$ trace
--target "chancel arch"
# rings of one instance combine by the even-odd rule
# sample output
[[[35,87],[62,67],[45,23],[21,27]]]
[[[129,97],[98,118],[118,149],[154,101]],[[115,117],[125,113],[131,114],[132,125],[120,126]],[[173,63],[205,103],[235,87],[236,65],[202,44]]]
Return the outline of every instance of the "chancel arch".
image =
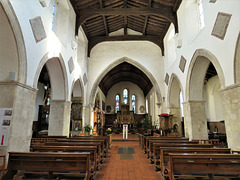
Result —
[[[180,97],[180,93],[184,94],[183,91],[183,89],[180,81],[177,75],[173,73],[171,76],[169,84],[168,93],[168,106],[170,114],[173,115],[172,124],[172,125],[176,125],[174,126],[178,128],[174,130],[176,131],[177,134],[182,135],[182,128],[183,124],[181,110]]]
[[[111,64],[99,75],[94,84],[90,94],[89,100],[89,104],[94,104],[94,98],[98,88],[99,84],[105,75],[112,69],[118,65],[125,62],[131,64],[140,70],[147,76],[154,86],[155,91],[157,95],[158,103],[161,103],[162,101],[162,97],[160,89],[155,79],[151,73],[142,65],[136,61],[131,59],[127,57],[123,57],[115,61]]]
[[[186,93],[186,100],[184,103],[184,121],[185,135],[191,139],[208,139],[208,135],[209,135],[208,131],[210,130],[209,123],[212,121],[220,121],[216,118],[211,118],[207,120],[207,117],[209,117],[209,114],[215,114],[215,111],[219,111],[218,107],[216,106],[216,102],[212,102],[214,99],[221,102],[221,99],[219,95],[211,94],[209,90],[214,91],[213,84],[217,85],[217,81],[219,81],[218,89],[225,88],[225,82],[223,72],[221,67],[216,57],[212,53],[208,51],[203,49],[198,49],[194,54],[190,63],[188,72],[187,76]],[[214,106],[214,108],[209,108],[211,103],[212,103],[211,107]]]

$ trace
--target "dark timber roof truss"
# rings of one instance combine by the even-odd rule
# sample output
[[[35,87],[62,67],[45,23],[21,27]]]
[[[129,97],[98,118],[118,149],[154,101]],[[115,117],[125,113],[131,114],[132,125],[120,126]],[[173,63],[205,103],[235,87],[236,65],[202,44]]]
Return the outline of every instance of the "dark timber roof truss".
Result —
[[[173,23],[176,33],[178,32],[178,28],[177,11],[182,1],[183,0],[70,0],[76,14],[76,35],[81,25],[89,41],[88,53],[90,53],[91,49],[97,44],[101,42],[108,41],[118,41],[141,40],[145,40],[150,41],[158,45],[164,53],[163,39],[171,23]],[[116,31],[121,29],[125,29],[123,35],[119,36],[109,36],[109,34]],[[127,29],[130,29],[139,33],[141,35],[129,35]]]

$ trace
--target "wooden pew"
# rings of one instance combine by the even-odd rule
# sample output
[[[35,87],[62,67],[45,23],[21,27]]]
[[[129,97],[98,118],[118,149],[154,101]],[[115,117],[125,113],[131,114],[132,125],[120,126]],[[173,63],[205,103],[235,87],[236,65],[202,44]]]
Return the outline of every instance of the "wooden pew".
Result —
[[[6,155],[0,154],[0,171],[1,175],[0,173],[0,178],[4,175],[6,168]]]
[[[219,175],[223,175],[218,177],[220,178],[226,178],[227,175],[233,175],[240,178],[240,155],[238,154],[197,154],[177,153],[170,153],[169,155],[168,168],[167,167],[168,172],[168,176],[170,180],[175,180],[177,176],[178,178],[187,177],[192,177],[190,178],[199,177],[206,177],[208,176],[211,180]]]
[[[162,177],[163,176],[167,176],[168,173],[166,169],[167,167],[167,163],[169,160],[169,153],[187,153],[204,154],[229,154],[231,153],[231,149],[229,148],[205,148],[187,147],[161,147],[160,149],[160,153],[159,166],[157,162],[155,162],[156,168],[161,170]]]
[[[30,151],[33,152],[72,152],[77,153],[86,152],[90,152],[91,168],[92,172],[91,170],[92,176],[98,169],[98,165],[100,165],[100,160],[97,156],[97,146],[31,146]]]
[[[147,152],[147,148],[149,145],[149,140],[176,140],[189,141],[189,138],[181,137],[171,137],[163,136],[157,137],[149,136],[145,136],[147,137],[143,137],[143,142],[144,140],[143,144],[145,152],[146,154]]]
[[[19,171],[16,177],[23,176],[24,172],[33,173],[37,173],[43,175],[40,173],[47,173],[49,179],[55,175],[60,175],[80,176],[80,173],[84,171],[84,180],[90,180],[90,152],[84,153],[61,153],[39,152],[9,152],[8,166],[6,174],[3,176],[2,180],[13,179],[15,171]]]
[[[152,160],[154,165],[156,166],[156,165],[158,161],[157,159],[160,158],[160,152],[161,154],[160,148],[167,147],[185,147],[202,148],[211,148],[214,146],[210,144],[197,144],[181,143],[153,143],[153,155],[152,153],[153,158],[150,160]]]
[[[100,164],[101,163],[103,162],[103,158],[102,154],[104,153],[102,149],[101,148],[101,142],[47,142],[43,145],[50,146],[97,146],[97,153],[100,160]]]
[[[151,157],[153,150],[153,144],[156,143],[179,143],[194,144],[199,144],[199,141],[197,140],[190,141],[188,140],[182,139],[184,140],[180,139],[177,140],[173,139],[157,139],[159,140],[153,139],[155,140],[150,139],[148,142],[147,153],[148,157]]]
[[[106,153],[105,149],[106,149],[104,140],[94,139],[57,139],[56,142],[64,142],[77,143],[84,142],[84,143],[88,142],[97,143],[101,143],[102,156],[105,157],[106,157]]]
[[[109,148],[110,150],[111,142],[111,137],[110,139],[111,135],[107,135],[109,136],[74,136],[67,139],[95,139],[104,140],[105,144],[106,148],[107,146],[106,150],[107,152]]]

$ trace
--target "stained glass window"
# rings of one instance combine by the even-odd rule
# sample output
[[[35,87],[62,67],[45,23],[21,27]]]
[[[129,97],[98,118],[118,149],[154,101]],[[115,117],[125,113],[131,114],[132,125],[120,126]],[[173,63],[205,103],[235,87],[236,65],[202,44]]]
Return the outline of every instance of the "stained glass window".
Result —
[[[132,95],[132,108],[134,112],[135,114],[136,112],[136,96],[134,95]]]
[[[128,104],[128,91],[129,90],[125,89],[123,91],[123,102],[124,104]]]
[[[116,114],[118,110],[119,112],[119,107],[120,103],[119,105],[120,99],[119,95],[116,95],[115,98],[115,104],[116,102],[115,107],[115,112]]]

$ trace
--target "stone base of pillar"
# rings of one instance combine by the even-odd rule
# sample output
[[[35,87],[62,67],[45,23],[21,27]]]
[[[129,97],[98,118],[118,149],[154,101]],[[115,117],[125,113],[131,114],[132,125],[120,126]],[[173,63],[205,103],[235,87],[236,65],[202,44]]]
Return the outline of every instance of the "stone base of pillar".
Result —
[[[69,136],[70,122],[71,103],[70,101],[60,100],[51,100],[50,105],[49,124],[48,135],[51,136]]]
[[[34,116],[35,108],[34,104],[35,104],[37,90],[23,84],[15,82],[8,83],[0,83],[0,108],[13,108],[12,117],[10,125],[10,130],[8,136],[8,143],[7,147],[0,147],[0,153],[8,154],[6,153],[12,151],[25,152],[29,151],[32,134],[32,127]]]
[[[192,140],[193,139],[208,139],[207,124],[205,106],[205,101],[190,101],[182,103],[184,104],[184,120],[185,136]]]
[[[239,141],[240,133],[240,84],[236,85],[234,85],[226,88],[220,91],[222,99],[222,103],[224,108],[224,115],[225,121],[226,133],[228,145],[232,150],[240,150],[240,139]]]

